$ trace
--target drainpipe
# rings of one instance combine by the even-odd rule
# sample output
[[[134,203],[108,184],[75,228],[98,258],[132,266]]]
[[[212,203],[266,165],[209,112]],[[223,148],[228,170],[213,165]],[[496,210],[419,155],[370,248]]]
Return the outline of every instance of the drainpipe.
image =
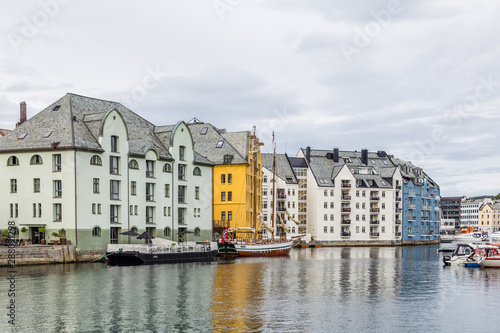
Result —
[[[172,216],[172,226],[171,235],[172,241],[175,241],[174,236],[174,223],[175,219],[174,201],[174,186],[175,170],[174,165],[175,167],[175,161],[172,161],[172,181],[171,188],[172,206],[171,212]]]

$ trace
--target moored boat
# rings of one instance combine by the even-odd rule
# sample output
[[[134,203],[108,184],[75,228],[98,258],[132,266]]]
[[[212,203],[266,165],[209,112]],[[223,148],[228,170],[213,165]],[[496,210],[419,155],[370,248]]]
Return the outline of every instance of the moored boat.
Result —
[[[456,248],[451,255],[443,256],[443,261],[445,265],[463,265],[467,267],[480,267],[480,261],[485,255],[491,251],[498,251],[498,246],[490,244],[472,243],[459,243]]]
[[[469,232],[471,233],[459,234],[454,236],[454,240],[456,241],[465,242],[477,242],[482,240],[482,234],[479,232]]]
[[[213,261],[217,254],[216,242],[210,242],[196,243],[188,242],[186,243],[168,245],[164,244],[143,244],[139,245],[129,244],[108,244],[107,251],[107,256],[108,264],[113,265],[135,265],[150,264],[173,263],[196,262],[202,262]]]

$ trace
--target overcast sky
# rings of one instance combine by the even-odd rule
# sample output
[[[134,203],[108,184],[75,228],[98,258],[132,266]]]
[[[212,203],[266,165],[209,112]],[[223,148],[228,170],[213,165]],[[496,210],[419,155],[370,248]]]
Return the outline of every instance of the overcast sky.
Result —
[[[68,92],[120,102],[156,125],[170,124],[195,117],[230,131],[249,130],[255,125],[264,144],[263,152],[271,152],[271,132],[276,131],[277,152],[294,156],[301,147],[348,150],[382,150],[420,166],[440,185],[442,196],[496,194],[500,192],[500,67],[500,1],[425,0],[413,1],[256,0],[100,1],[41,0],[4,2],[0,15],[0,128],[13,128],[19,117],[19,102],[27,101],[29,118]]]

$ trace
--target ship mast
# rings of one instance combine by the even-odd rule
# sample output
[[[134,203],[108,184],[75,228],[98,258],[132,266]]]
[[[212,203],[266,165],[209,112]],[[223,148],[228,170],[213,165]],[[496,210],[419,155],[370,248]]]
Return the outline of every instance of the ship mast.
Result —
[[[273,133],[273,168],[272,166],[273,179],[272,181],[273,185],[272,192],[273,190],[272,201],[272,218],[271,216],[272,224],[272,238],[274,241],[275,221],[275,197],[276,193],[275,184],[275,180],[276,160],[276,145],[274,141],[274,130]]]
[[[252,143],[253,153],[253,215],[253,227],[256,231],[257,219],[256,213],[257,211],[256,207],[257,205],[257,157],[258,159],[257,149],[256,128],[257,127],[253,126],[253,133],[252,137],[253,137]],[[254,233],[254,238],[256,237],[256,233]]]

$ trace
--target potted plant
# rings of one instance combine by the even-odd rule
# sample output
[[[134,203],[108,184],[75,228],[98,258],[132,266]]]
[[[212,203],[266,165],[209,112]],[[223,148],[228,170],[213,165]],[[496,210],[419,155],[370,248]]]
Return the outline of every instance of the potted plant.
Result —
[[[24,236],[25,236],[25,235],[28,230],[26,227],[22,227],[20,231],[21,231],[22,237],[23,245],[27,245],[27,241]]]
[[[40,238],[40,244],[45,245],[46,243],[45,234],[46,232],[46,228],[44,227],[39,227],[38,230]]]
[[[54,232],[53,231],[52,236],[57,237],[61,240],[60,241],[61,245],[66,245],[67,241],[66,236],[66,230],[64,228],[60,228],[58,232]],[[55,241],[55,245],[57,245],[57,241]]]

